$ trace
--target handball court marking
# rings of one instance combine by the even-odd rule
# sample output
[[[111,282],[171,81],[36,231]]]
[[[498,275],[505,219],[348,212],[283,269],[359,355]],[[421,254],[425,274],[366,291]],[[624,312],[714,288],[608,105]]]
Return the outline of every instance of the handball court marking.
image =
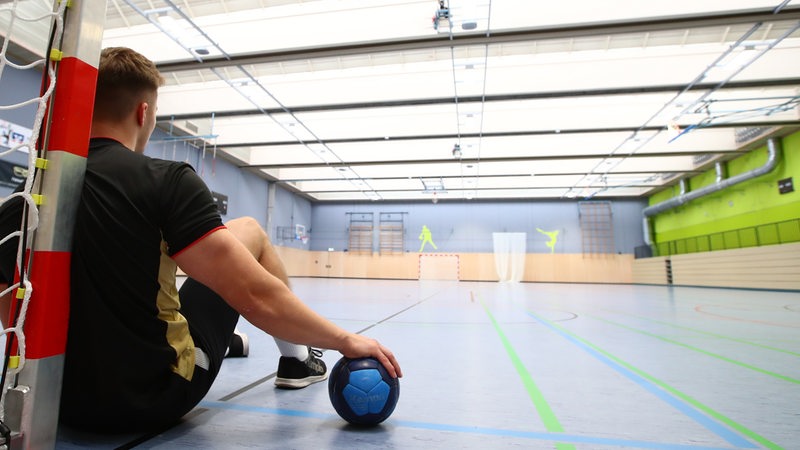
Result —
[[[593,319],[631,331],[638,334],[661,340],[668,343],[679,346],[698,353],[748,369],[779,379],[796,384],[800,384],[800,380],[781,374],[774,372],[712,352],[663,336],[623,324],[606,319],[586,314],[583,315]]]
[[[505,336],[498,322],[492,317],[491,312],[480,297],[479,302],[489,316],[493,326],[504,342],[504,346],[512,359],[516,359],[515,366],[522,377],[527,379],[524,383],[536,400],[537,406],[548,428],[546,432],[526,431],[425,422],[421,422],[393,419],[392,425],[396,427],[425,430],[529,439],[554,443],[557,450],[567,450],[576,448],[571,444],[587,444],[633,448],[672,450],[715,450],[730,449],[730,447],[663,443],[648,441],[598,437],[565,433],[533,381],[510,342]],[[277,415],[325,420],[338,417],[333,414],[283,408],[275,408],[238,404],[225,401],[204,401],[199,406],[206,408],[270,415]],[[362,333],[427,301],[442,293],[438,292],[374,323],[358,332]],[[734,435],[732,439],[737,448],[757,448],[751,443]],[[255,386],[270,378],[270,376],[248,386]],[[474,300],[474,293],[470,291],[470,296]],[[540,321],[537,317],[532,316],[535,320]],[[239,393],[246,392],[240,389]],[[229,395],[224,398],[233,398]]]
[[[590,443],[602,445],[610,445],[626,447],[631,447],[669,449],[690,448],[694,449],[707,448],[711,447],[661,443],[646,441],[635,441],[619,439],[613,439],[585,436],[579,436],[567,434],[546,400],[544,395],[537,386],[530,373],[522,362],[518,354],[487,306],[480,295],[478,295],[479,302],[488,316],[504,347],[523,383],[544,425],[549,433],[530,433],[541,437],[549,436],[549,440],[556,441],[556,450],[570,450],[576,448],[570,443]],[[532,317],[538,322],[548,325],[552,323],[526,310],[526,314]],[[755,448],[752,444],[744,440],[739,440],[738,444],[744,444],[744,448]],[[475,296],[474,292],[470,292],[471,297]],[[569,314],[577,316],[573,313]]]
[[[781,449],[778,445],[677,389],[582,338],[568,331],[562,327],[526,309],[527,314],[613,369],[653,394],[661,400],[671,405],[731,444],[739,448],[757,448],[755,445],[723,426],[719,422],[771,449]]]
[[[578,448],[594,448],[607,447],[675,450],[710,450],[760,448],[780,449],[780,446],[667,383],[638,367],[634,366],[635,362],[625,360],[598,345],[591,335],[573,333],[568,322],[577,317],[590,318],[598,323],[608,323],[613,326],[614,322],[603,320],[581,311],[577,314],[570,312],[567,319],[544,313],[539,306],[545,309],[565,313],[561,304],[537,304],[535,308],[529,308],[527,295],[517,298],[505,298],[502,292],[497,293],[490,288],[485,291],[482,287],[452,290],[454,283],[406,298],[407,303],[397,304],[394,311],[377,312],[377,318],[352,321],[360,323],[358,333],[365,333],[381,324],[388,322],[413,326],[417,321],[398,321],[398,316],[426,303],[449,302],[454,291],[459,298],[467,294],[475,304],[481,308],[483,317],[494,315],[494,300],[507,300],[512,309],[519,309],[517,316],[530,318],[523,323],[525,327],[540,325],[565,341],[633,382],[633,386],[624,389],[641,390],[657,398],[659,402],[673,408],[681,414],[674,417],[686,417],[701,427],[697,428],[710,431],[709,438],[715,436],[720,439],[700,442],[687,441],[670,443],[669,435],[644,435],[627,438],[626,433],[609,436],[602,428],[595,432],[569,433],[570,423],[565,416],[561,418],[564,422],[562,427],[555,415],[549,416],[549,427],[543,430],[528,430],[524,424],[515,427],[487,426],[483,423],[467,424],[456,421],[440,422],[435,414],[432,419],[416,421],[407,416],[391,418],[390,426],[377,431],[375,437],[365,436],[366,442],[384,436],[392,436],[403,444],[396,448],[413,448],[422,441],[407,441],[408,437],[418,435],[424,437],[426,433],[451,433],[463,436],[456,439],[486,443],[485,439],[496,438],[498,443],[508,440],[516,440],[516,446],[527,440],[530,444],[520,444],[530,448],[547,448],[563,450]],[[295,418],[301,421],[291,426],[290,430],[306,428],[304,418],[310,427],[319,426],[319,421],[323,421],[325,430],[332,426],[342,439],[355,431],[345,425],[341,429],[335,425],[338,418],[333,412],[327,413],[320,403],[296,409],[275,406],[241,403],[233,400],[276,376],[275,372],[270,374],[253,382],[230,383],[214,395],[218,400],[205,399],[181,421],[190,427],[202,426],[196,419],[207,412],[231,411],[246,415],[242,417],[245,425],[260,423],[263,419],[257,418],[272,416],[271,421],[280,417]],[[157,433],[148,434],[135,439],[131,436],[127,437],[128,443],[116,448],[125,449],[144,446],[168,444],[177,438],[179,443],[189,436],[179,429],[171,430],[182,424],[178,423]],[[519,324],[515,319],[508,323],[498,316],[496,321],[492,319],[470,322],[492,327],[497,335],[506,335],[509,324]],[[514,348],[514,335],[509,333],[507,343],[497,342],[489,336],[489,345],[505,347],[509,358],[514,353],[522,361],[524,347]],[[536,372],[528,373],[527,368],[522,367],[522,371],[512,362],[518,377],[525,373],[533,382]],[[540,401],[545,403],[544,395],[553,396],[552,401],[559,400],[558,394],[544,390]],[[620,327],[629,332],[638,332],[634,327]],[[489,294],[485,301],[475,293]],[[226,442],[215,439],[204,444]],[[393,285],[387,287],[381,284],[381,289],[394,289]],[[666,322],[665,325],[680,327]],[[632,315],[622,311],[621,315]],[[349,289],[349,285],[345,285],[343,289]],[[502,350],[497,355],[504,356]],[[338,316],[340,320],[349,320]],[[523,386],[528,387],[523,379]],[[247,414],[253,415],[249,420]],[[203,433],[198,434],[202,440]]]
[[[642,320],[674,328],[686,330],[699,334],[719,339],[727,340],[772,351],[778,352],[800,357],[800,353],[795,352],[759,343],[715,333],[710,332],[686,326],[679,325],[642,316],[613,310],[606,310],[618,315],[623,315]],[[784,309],[792,310],[786,305]]]
[[[511,437],[551,442],[571,443],[566,445],[570,447],[574,444],[590,444],[620,447],[662,450],[732,450],[731,447],[725,447],[683,444],[667,444],[647,441],[597,437],[564,433],[525,431],[449,424],[400,420],[392,418],[392,425],[397,428],[405,428],[423,430],[503,437]],[[260,414],[283,415],[288,416],[321,419],[339,418],[334,414],[318,413],[306,411],[263,407],[222,402],[205,401],[201,403],[211,408]],[[756,448],[750,444],[747,448]]]

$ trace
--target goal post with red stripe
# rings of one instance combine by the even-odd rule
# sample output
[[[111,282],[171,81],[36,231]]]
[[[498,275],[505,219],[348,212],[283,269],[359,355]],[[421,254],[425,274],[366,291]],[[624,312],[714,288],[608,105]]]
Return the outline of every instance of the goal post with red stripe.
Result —
[[[31,159],[35,174],[30,193],[38,211],[38,226],[23,243],[23,262],[17,266],[19,286],[12,297],[11,327],[17,329],[6,336],[11,342],[4,397],[4,422],[11,432],[9,448],[55,448],[59,406],[69,312],[69,283],[72,234],[85,172],[97,74],[106,9],[106,0],[55,0],[51,33],[52,39],[43,76],[42,93],[52,88],[46,107],[36,145],[36,157]]]

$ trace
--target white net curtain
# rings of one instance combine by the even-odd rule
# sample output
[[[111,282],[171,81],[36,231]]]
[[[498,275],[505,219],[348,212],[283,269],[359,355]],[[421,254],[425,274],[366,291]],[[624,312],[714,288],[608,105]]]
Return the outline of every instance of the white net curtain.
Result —
[[[500,282],[520,282],[524,275],[526,252],[526,233],[493,233],[494,256],[496,269],[498,276]]]

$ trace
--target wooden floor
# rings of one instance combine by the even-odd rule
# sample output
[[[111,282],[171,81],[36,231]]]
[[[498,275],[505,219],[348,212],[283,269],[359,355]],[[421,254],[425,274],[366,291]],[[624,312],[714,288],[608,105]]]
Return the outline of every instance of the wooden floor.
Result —
[[[279,354],[272,340],[244,322],[239,326],[251,339],[250,357],[227,360],[210,394],[180,425],[156,435],[91,436],[60,428],[56,448],[331,449],[621,449],[732,449],[773,448],[800,449],[800,292],[790,292],[624,285],[514,284],[429,281],[394,281],[293,278],[294,290],[315,309],[345,328],[378,338],[394,350],[404,369],[399,402],[392,416],[376,429],[353,429],[337,416],[329,402],[326,382],[297,391],[276,390],[273,383]],[[340,354],[327,350],[322,358],[332,367]]]

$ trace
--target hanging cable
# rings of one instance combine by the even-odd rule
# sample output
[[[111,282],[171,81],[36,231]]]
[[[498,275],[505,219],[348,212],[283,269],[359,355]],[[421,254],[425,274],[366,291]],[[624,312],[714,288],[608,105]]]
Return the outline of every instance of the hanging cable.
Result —
[[[479,166],[481,151],[484,123],[484,117],[486,101],[489,43],[484,43],[483,67],[483,71],[481,83],[480,110],[479,115],[477,151],[476,158],[476,167],[475,186],[471,187],[477,192],[477,187],[479,170]],[[451,46],[451,64],[453,79],[454,100],[456,113],[456,122],[458,157],[459,161],[463,155],[462,142],[461,118],[458,88],[458,82],[456,70],[456,59],[454,46]],[[487,7],[487,28],[485,33],[487,38],[491,36],[491,0],[489,0]],[[460,168],[460,175],[463,187],[465,177],[463,164]],[[452,21],[451,19],[450,39],[453,40]],[[456,149],[454,146],[453,155],[456,158]]]

